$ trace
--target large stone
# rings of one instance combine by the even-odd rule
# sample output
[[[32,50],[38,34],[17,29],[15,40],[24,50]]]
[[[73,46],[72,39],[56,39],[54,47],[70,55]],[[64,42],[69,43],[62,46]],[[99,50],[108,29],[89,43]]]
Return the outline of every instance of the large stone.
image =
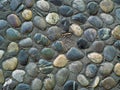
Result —
[[[19,50],[18,44],[16,42],[12,42],[8,45],[7,50],[7,52],[10,53],[17,53]]]
[[[33,15],[32,16],[32,11],[28,9],[25,9],[22,13],[22,17],[26,20],[31,20]]]

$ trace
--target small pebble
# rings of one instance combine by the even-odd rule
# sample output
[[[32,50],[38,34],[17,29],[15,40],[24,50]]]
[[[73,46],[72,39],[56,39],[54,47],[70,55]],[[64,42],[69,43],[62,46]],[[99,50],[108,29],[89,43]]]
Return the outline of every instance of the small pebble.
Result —
[[[0,50],[0,60],[2,58],[5,52],[4,50]]]
[[[25,0],[25,3],[26,7],[31,8],[34,4],[35,0]]]
[[[89,46],[89,44],[87,40],[83,38],[80,38],[77,42],[77,44],[78,48],[83,49],[87,49]]]
[[[42,81],[40,79],[36,78],[32,81],[31,89],[34,90],[41,90],[42,86]]]
[[[116,75],[120,76],[120,63],[117,63],[114,67],[114,71]]]
[[[115,26],[115,27],[112,31],[112,35],[113,35],[115,39],[120,39],[120,25],[119,25]]]
[[[6,27],[7,27],[8,22],[5,20],[0,20],[0,30],[5,28]]]
[[[21,83],[17,85],[15,89],[16,90],[31,90],[30,87],[30,85],[22,83]]]
[[[28,9],[26,9],[22,12],[22,16],[25,20],[29,20],[28,21],[32,19],[32,11]]]
[[[7,52],[10,53],[17,53],[19,50],[18,44],[16,42],[12,42],[8,45],[7,50]]]
[[[0,69],[0,84],[3,84],[5,80],[4,75],[2,69]]]

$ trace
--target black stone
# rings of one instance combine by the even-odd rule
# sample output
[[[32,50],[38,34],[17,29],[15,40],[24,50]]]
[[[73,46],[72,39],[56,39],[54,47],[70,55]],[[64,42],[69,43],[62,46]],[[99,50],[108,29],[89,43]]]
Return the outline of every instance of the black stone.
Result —
[[[22,83],[18,84],[18,86],[16,86],[15,90],[31,90],[29,85],[27,84]]]
[[[49,0],[50,2],[57,6],[61,6],[62,4],[62,0]]]
[[[87,49],[89,46],[89,44],[87,40],[82,38],[80,38],[77,42],[77,44],[78,48],[83,49]]]

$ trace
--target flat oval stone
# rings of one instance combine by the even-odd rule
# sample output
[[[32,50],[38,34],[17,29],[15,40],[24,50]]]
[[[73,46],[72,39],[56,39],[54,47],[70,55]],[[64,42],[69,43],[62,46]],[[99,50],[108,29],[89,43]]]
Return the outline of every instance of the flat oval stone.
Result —
[[[32,32],[33,28],[33,24],[30,20],[29,22],[24,22],[21,27],[21,33],[23,34],[27,34]]]
[[[21,83],[17,85],[15,89],[16,90],[31,90],[29,85],[27,84]]]
[[[85,29],[84,34],[85,38],[89,41],[92,42],[96,39],[97,35],[97,31],[95,29],[91,28],[90,28],[86,30]]]
[[[21,23],[21,22],[18,16],[14,14],[11,14],[7,16],[7,19],[8,23],[11,23],[9,24],[16,28],[19,27],[20,27]]]
[[[101,28],[103,25],[103,21],[97,16],[91,16],[88,18],[88,22],[97,28]]]
[[[62,0],[49,0],[50,2],[57,6],[61,6],[62,4]]]
[[[116,75],[120,76],[120,63],[117,63],[114,67],[114,72]]]
[[[65,17],[69,17],[73,15],[73,10],[70,6],[64,5],[62,6],[60,6],[59,9],[59,13]]]
[[[2,45],[5,41],[4,37],[0,35],[0,45]]]
[[[86,6],[84,0],[74,0],[72,4],[72,7],[80,11],[81,12],[83,12],[84,11]]]
[[[28,9],[25,9],[22,13],[22,17],[26,20],[31,20],[33,15],[32,16],[32,11]]]
[[[100,2],[100,7],[104,12],[108,13],[112,11],[114,7],[114,5],[113,1],[109,0],[104,0]]]
[[[40,79],[36,78],[32,81],[31,89],[34,90],[41,90],[42,86],[42,81]]]
[[[106,40],[110,38],[111,30],[108,28],[102,28],[98,30],[98,35],[101,40]]]
[[[65,85],[64,84],[67,80],[69,76],[70,72],[67,70],[69,69],[63,68],[59,70],[56,75],[56,81],[57,85],[61,86]]]
[[[81,74],[80,73],[77,77],[78,82],[83,86],[88,86],[89,84],[89,82],[85,76]]]
[[[25,0],[25,3],[26,7],[31,8],[34,4],[35,0]]]
[[[7,25],[9,23],[5,20],[0,20],[0,29],[4,29]]]
[[[19,40],[21,38],[21,34],[16,30],[12,28],[10,28],[6,30],[6,35],[9,40],[14,41]]]
[[[97,14],[97,13],[99,9],[99,5],[95,2],[89,2],[87,6],[87,10],[89,14],[93,15]]]
[[[42,30],[45,30],[47,25],[46,26],[46,22],[44,18],[39,16],[35,16],[33,20],[33,24],[38,28]]]
[[[0,69],[0,84],[3,84],[5,80],[4,75],[2,69]]]
[[[63,90],[77,90],[78,88],[78,83],[77,82],[72,80],[68,80],[64,85]]]
[[[115,27],[112,31],[112,35],[115,37],[113,38],[120,39],[120,25],[119,25],[115,26]]]
[[[117,51],[115,50],[117,49],[112,46],[106,46],[104,49],[103,53],[104,57],[107,61],[112,61],[116,55]]]
[[[89,46],[89,44],[87,40],[83,38],[80,38],[77,42],[77,44],[78,48],[83,49],[87,49]]]
[[[10,53],[17,53],[19,50],[18,44],[16,42],[12,42],[8,45],[7,50],[7,52]]]
[[[59,20],[60,19],[58,14],[53,12],[51,13],[49,13],[46,17],[46,21],[48,24],[55,25]]]
[[[0,50],[0,60],[2,58],[5,53],[5,51],[4,50]]]
[[[83,52],[78,49],[74,47],[72,47],[66,54],[67,58],[72,61],[78,60],[84,57],[84,56]]]

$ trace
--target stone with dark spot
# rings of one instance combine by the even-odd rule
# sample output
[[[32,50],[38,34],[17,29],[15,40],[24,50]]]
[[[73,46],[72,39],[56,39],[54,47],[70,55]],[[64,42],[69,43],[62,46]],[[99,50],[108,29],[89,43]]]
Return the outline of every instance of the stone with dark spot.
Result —
[[[83,49],[87,49],[89,46],[89,44],[87,40],[83,38],[80,38],[77,42],[77,44],[78,48]]]

